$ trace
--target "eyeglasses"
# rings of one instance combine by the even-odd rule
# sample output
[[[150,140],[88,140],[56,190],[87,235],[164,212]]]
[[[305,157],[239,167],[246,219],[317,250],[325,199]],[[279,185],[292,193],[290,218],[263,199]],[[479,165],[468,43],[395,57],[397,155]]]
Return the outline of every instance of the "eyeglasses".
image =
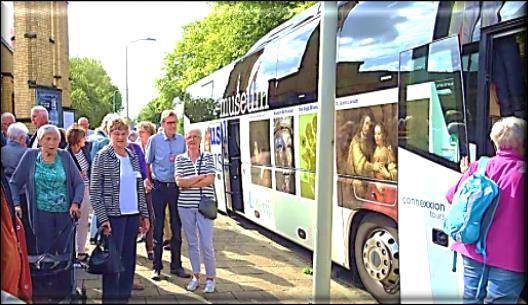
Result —
[[[192,139],[198,139],[201,137],[199,136],[194,135],[192,136],[188,136],[185,138],[189,140]]]
[[[176,124],[178,123],[176,121],[172,121],[168,122],[170,121],[165,121],[165,123],[169,125]]]

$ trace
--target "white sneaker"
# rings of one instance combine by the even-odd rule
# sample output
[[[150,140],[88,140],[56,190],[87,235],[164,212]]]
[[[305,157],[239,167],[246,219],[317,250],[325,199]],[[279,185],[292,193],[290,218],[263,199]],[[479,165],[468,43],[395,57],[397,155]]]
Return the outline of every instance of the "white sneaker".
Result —
[[[198,288],[199,284],[199,280],[197,278],[193,277],[191,281],[188,284],[186,288],[189,291],[194,291]]]
[[[159,270],[153,270],[152,273],[151,278],[156,281],[160,281],[161,279],[161,275]]]
[[[215,289],[215,281],[213,280],[206,280],[206,281],[205,287],[203,291],[205,293],[213,293]]]

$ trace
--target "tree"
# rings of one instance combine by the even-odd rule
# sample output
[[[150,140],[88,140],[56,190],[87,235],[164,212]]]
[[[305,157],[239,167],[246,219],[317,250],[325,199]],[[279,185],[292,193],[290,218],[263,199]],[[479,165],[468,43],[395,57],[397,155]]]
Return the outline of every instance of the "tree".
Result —
[[[151,101],[142,111],[149,113],[158,106],[173,108],[172,102],[176,96],[183,101],[190,101],[185,96],[185,91],[188,86],[218,69],[243,56],[251,47],[254,43],[271,30],[303,10],[315,4],[314,1],[301,2],[293,1],[259,1],[255,2],[235,1],[212,2],[212,12],[204,19],[184,26],[182,40],[178,41],[173,52],[167,55],[164,61],[164,76],[156,81],[156,86],[159,92],[159,96]],[[195,115],[208,107],[209,100],[194,101],[192,105],[186,105],[186,113],[191,107],[200,109],[194,112]]]
[[[85,116],[89,119],[92,126],[99,126],[104,116],[108,113],[114,111],[114,91],[115,93],[115,108],[118,113],[122,108],[122,97],[117,87],[112,84],[111,80],[100,61],[89,58],[70,58],[70,71],[72,91],[71,94],[72,106],[76,111],[77,117]]]

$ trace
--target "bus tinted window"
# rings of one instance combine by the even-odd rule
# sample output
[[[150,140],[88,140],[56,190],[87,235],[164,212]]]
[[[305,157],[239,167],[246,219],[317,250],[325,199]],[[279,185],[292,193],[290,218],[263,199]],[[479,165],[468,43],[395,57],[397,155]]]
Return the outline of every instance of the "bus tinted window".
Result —
[[[251,179],[252,183],[266,187],[271,188],[272,184],[271,177],[271,170],[266,167],[271,167],[270,138],[270,120],[262,120],[250,122],[250,133],[249,142],[251,161]]]
[[[356,5],[349,13],[338,36],[337,73],[336,96],[339,97],[397,86],[398,54],[403,50],[430,42],[432,38],[436,13],[438,4],[429,2],[363,2]]]
[[[405,102],[400,103],[399,114],[400,145],[417,153],[428,156],[433,155],[452,162],[451,165],[459,162],[461,155],[467,155],[466,146],[466,135],[461,83],[461,63],[458,45],[458,39],[454,37],[437,41],[428,45],[402,52],[400,60],[401,84],[400,100]]]
[[[268,92],[269,87],[269,83],[274,81],[276,77],[276,69],[278,46],[276,42],[273,42],[266,45],[266,46],[263,50],[258,53],[262,55],[260,55],[252,67],[250,71],[249,78],[247,84],[247,92],[251,94],[259,92]]]
[[[277,76],[276,84],[270,90],[270,98],[269,103],[271,108],[277,108],[287,106],[317,101],[317,82],[318,68],[319,34],[318,19],[299,27],[298,29],[280,39],[279,44],[279,51],[277,63]]]
[[[293,116],[287,116],[289,117],[277,118],[274,119],[274,147],[275,155],[274,153],[275,168],[276,190],[287,193],[295,194],[295,184],[294,157],[295,153],[294,149]]]

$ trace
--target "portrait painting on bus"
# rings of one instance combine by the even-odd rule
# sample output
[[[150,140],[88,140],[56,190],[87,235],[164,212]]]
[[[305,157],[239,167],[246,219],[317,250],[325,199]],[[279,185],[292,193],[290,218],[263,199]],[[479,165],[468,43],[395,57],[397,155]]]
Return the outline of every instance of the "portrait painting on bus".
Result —
[[[271,165],[270,140],[270,121],[267,119],[263,120],[250,122],[250,129],[249,144],[251,160],[251,179],[252,183],[258,185],[270,188],[272,187],[271,174],[271,169],[269,168]]]
[[[293,116],[287,116],[289,117],[277,118],[274,119],[274,140],[275,162],[275,166],[276,170],[275,174],[276,184],[276,190],[287,193],[295,194],[294,148],[293,127]]]
[[[315,199],[315,186],[316,154],[316,143],[317,139],[316,135],[317,129],[317,115],[315,114],[307,114],[299,116],[300,158],[301,178],[300,176],[301,184],[301,196],[310,199]]]
[[[206,127],[203,139],[204,149],[205,152],[211,152],[211,136],[210,129]]]
[[[397,177],[397,103],[339,110],[336,113],[336,165],[338,177],[338,202],[340,206],[355,208],[367,202],[386,204],[394,204],[396,200],[396,184],[390,181],[396,181]]]

